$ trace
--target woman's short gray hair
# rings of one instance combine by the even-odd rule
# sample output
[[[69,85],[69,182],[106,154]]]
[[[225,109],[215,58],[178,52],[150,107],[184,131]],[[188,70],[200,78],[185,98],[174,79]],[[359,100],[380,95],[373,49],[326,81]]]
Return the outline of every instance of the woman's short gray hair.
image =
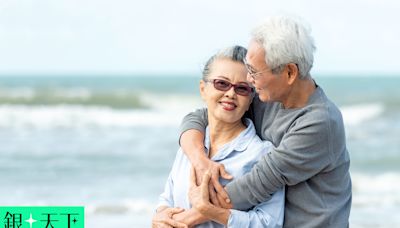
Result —
[[[243,63],[244,65],[244,59],[246,55],[247,51],[247,49],[241,46],[237,45],[223,49],[219,51],[208,59],[208,60],[204,66],[202,74],[204,75],[202,76],[203,80],[207,79],[211,71],[211,66],[215,61],[215,60],[223,58],[229,59],[233,61]]]
[[[295,63],[299,70],[300,78],[302,79],[310,77],[310,71],[313,65],[313,61],[314,59],[313,54],[316,48],[315,49],[314,41],[311,35],[311,29],[302,24],[299,19],[283,16],[275,16],[269,18],[262,24],[255,28],[252,33],[252,39],[262,45],[265,51],[265,57],[267,65],[270,67],[273,73],[280,73],[287,63]]]

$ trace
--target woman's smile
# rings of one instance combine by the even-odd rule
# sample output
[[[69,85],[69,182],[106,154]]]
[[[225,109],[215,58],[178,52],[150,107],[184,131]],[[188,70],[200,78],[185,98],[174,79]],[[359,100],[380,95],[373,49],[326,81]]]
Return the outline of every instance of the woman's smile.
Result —
[[[234,102],[224,101],[220,101],[219,104],[221,104],[222,108],[227,111],[231,111],[235,110],[237,106]]]

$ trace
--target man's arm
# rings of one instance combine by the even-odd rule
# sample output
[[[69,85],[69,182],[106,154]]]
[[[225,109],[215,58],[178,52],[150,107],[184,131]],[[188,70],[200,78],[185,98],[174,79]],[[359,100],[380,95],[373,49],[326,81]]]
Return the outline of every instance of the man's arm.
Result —
[[[187,156],[194,167],[197,168],[203,164],[205,160],[209,160],[204,151],[204,134],[207,124],[208,124],[207,109],[203,108],[204,109],[198,109],[194,112],[190,113],[183,118],[180,128],[181,134],[179,140],[180,145],[183,151]]]
[[[219,194],[220,200],[230,203],[230,201],[223,187],[219,182],[219,176],[228,179],[232,178],[225,170],[224,165],[214,162],[209,159],[204,151],[204,135],[205,129],[208,123],[207,113],[207,109],[199,109],[194,112],[190,113],[184,117],[181,126],[181,131],[180,144],[183,151],[186,154],[196,171],[198,183],[200,183],[205,172],[209,170],[211,173],[211,181],[209,186],[209,190],[211,201],[216,205],[220,206],[215,189]]]
[[[265,201],[269,200],[274,192],[286,185],[291,186],[306,180],[313,176],[329,165],[332,158],[330,153],[329,136],[329,121],[324,120],[324,118],[304,118],[298,120],[297,124],[284,136],[280,144],[269,153],[261,158],[259,162],[254,166],[250,172],[240,178],[233,181],[225,187],[232,201],[234,208],[244,210]]]

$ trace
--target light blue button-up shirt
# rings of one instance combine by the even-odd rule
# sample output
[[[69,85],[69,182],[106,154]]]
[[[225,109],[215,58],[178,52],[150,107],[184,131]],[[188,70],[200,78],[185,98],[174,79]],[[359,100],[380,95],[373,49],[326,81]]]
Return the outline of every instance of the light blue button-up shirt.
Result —
[[[235,139],[221,147],[217,153],[210,160],[224,164],[226,171],[236,178],[240,177],[250,171],[251,169],[264,154],[269,153],[270,149],[273,145],[268,141],[262,141],[256,134],[254,126],[250,119],[245,119],[247,128],[238,135]],[[231,209],[227,227],[243,228],[250,227],[254,228],[263,227],[273,228],[278,227],[282,227],[284,215],[284,188],[275,193],[269,201],[261,203],[248,211],[240,211]],[[191,208],[188,196],[188,192],[190,183],[190,175],[191,163],[185,154],[179,148],[173,166],[168,178],[164,191],[159,198],[159,206],[178,207],[186,209]],[[200,224],[195,227],[208,228],[219,228],[224,226],[215,222],[210,221],[205,223]],[[207,126],[205,140],[206,154],[210,147],[210,141],[209,130]],[[231,180],[220,179],[221,185],[225,185]]]

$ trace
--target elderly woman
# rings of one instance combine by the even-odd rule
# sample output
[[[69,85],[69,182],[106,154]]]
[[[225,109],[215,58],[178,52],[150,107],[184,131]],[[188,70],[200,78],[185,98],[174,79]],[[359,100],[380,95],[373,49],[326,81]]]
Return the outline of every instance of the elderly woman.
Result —
[[[235,46],[219,52],[210,58],[204,67],[202,80],[200,82],[200,95],[207,105],[209,125],[206,130],[205,145],[208,157],[216,162],[222,163],[228,173],[237,178],[249,172],[253,166],[272,146],[271,142],[261,140],[256,134],[252,120],[242,117],[248,109],[254,94],[254,90],[246,80],[247,72],[243,60],[246,54],[246,48]],[[160,195],[159,205],[153,220],[153,227],[190,227],[196,225],[196,227],[282,227],[284,212],[284,189],[275,193],[269,201],[261,203],[248,211],[241,211],[214,207],[209,201],[207,188],[209,176],[204,176],[202,186],[196,186],[195,176],[191,170],[191,163],[183,152],[179,149],[167,181],[164,192]],[[228,184],[229,179],[221,179],[222,185]],[[191,197],[189,202],[189,188]]]

